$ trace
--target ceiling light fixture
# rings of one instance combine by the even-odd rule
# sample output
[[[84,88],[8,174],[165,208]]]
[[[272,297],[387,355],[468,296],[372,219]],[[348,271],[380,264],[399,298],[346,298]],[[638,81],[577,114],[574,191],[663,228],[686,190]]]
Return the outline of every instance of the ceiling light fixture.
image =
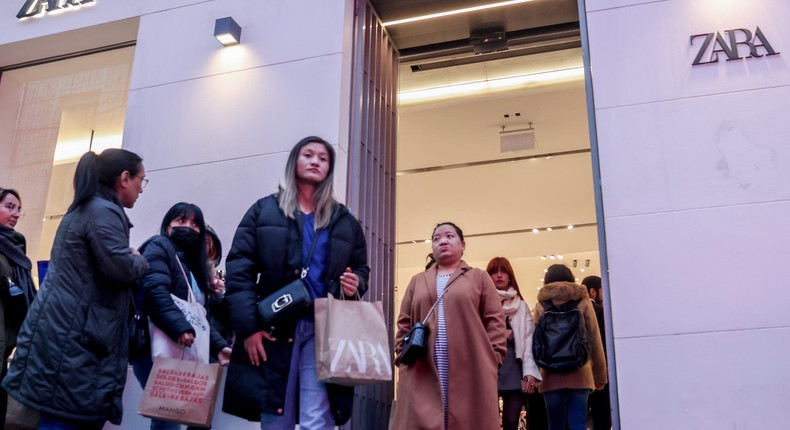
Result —
[[[483,81],[475,81],[443,86],[402,92],[398,94],[398,101],[403,104],[430,101],[462,96],[497,92],[503,90],[510,90],[542,84],[565,82],[580,80],[584,78],[584,67],[573,67],[565,69],[488,79]]]
[[[534,228],[533,227],[532,231],[534,234],[538,234],[539,230],[540,229]]]
[[[474,12],[477,11],[502,7],[509,6],[532,1],[533,0],[512,0],[478,6],[470,7],[447,11],[429,14],[408,18],[390,21],[382,23],[382,26],[385,27],[414,22],[428,20],[442,17]]]

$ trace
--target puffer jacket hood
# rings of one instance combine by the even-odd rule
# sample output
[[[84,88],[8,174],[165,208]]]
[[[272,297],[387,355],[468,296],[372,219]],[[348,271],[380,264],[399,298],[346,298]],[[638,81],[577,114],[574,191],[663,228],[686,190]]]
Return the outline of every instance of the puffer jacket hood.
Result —
[[[569,301],[579,300],[585,298],[589,298],[589,295],[584,286],[569,282],[562,281],[548,284],[539,290],[537,298],[539,302],[549,300],[556,306],[561,305]]]

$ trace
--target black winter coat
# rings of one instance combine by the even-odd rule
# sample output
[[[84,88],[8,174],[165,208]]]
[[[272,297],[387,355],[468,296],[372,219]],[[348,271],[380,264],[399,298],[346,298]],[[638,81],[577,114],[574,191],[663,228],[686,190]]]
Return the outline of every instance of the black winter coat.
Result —
[[[128,321],[134,282],[146,273],[147,264],[143,256],[131,254],[129,243],[129,222],[116,196],[107,188],[63,218],[57,232],[51,254],[51,260],[45,281],[31,307],[18,335],[18,346],[7,377],[3,381],[3,387],[19,402],[43,413],[64,419],[88,422],[110,422],[120,424],[122,417],[122,395],[126,380],[128,347]]]
[[[235,234],[226,265],[228,272],[226,283],[227,291],[226,295],[237,340],[234,346],[227,378],[223,410],[228,413],[255,421],[259,420],[262,412],[272,414],[283,413],[283,409],[296,325],[292,324],[277,327],[274,336],[277,340],[265,343],[268,361],[257,367],[251,365],[243,344],[244,339],[265,328],[257,312],[257,302],[298,277],[302,266],[303,215],[296,213],[294,219],[288,218],[279,208],[276,193],[257,201],[245,214]],[[341,293],[339,278],[348,266],[359,277],[359,296],[367,292],[369,271],[365,238],[360,224],[342,204],[336,204],[328,227],[329,239],[326,267],[323,277],[329,293],[338,298]],[[332,412],[337,424],[342,426],[350,417],[353,399],[353,387],[327,384]]]
[[[186,332],[196,333],[182,312],[173,301],[171,294],[188,301],[189,287],[179,265],[187,258],[167,236],[158,235],[151,238],[140,247],[141,252],[148,262],[149,268],[143,280],[141,313],[146,317],[150,317],[154,324],[166,333],[173,341],[177,341],[180,335]],[[210,344],[212,357],[229,345],[212,326]],[[206,282],[197,282],[206,297],[205,309],[210,309],[212,302],[217,300],[215,293],[208,289]],[[185,273],[189,273],[189,268],[184,268]]]

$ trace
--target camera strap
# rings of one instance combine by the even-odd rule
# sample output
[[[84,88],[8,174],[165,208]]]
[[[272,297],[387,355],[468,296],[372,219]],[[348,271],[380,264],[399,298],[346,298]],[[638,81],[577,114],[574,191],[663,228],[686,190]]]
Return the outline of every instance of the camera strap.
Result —
[[[467,268],[463,268],[462,273],[458,276],[450,280],[450,281],[445,287],[442,294],[429,310],[422,322],[423,325],[426,325],[429,318],[436,307],[440,301],[442,301],[447,291],[455,281],[465,274],[469,269]]]

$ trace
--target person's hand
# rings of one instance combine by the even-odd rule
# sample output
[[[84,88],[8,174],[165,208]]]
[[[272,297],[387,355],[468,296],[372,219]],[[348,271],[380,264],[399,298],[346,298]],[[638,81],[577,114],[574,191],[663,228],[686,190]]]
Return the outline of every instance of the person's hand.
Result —
[[[228,365],[229,364],[232,351],[230,347],[225,347],[218,353],[217,357],[220,365],[224,367]]]
[[[269,341],[273,341],[277,340],[274,338],[265,331],[260,331],[255,333],[254,333],[244,340],[244,348],[248,355],[251,364],[257,366],[262,362],[267,362],[267,356],[263,344],[263,340],[265,339]]]
[[[357,275],[351,271],[351,267],[347,267],[344,273],[340,277],[340,283],[342,287],[345,296],[354,296],[357,292],[359,285],[359,279]]]
[[[223,280],[218,276],[215,275],[213,278],[213,288],[216,294],[223,295],[225,292],[225,284]]]
[[[195,338],[194,334],[190,332],[183,332],[179,337],[177,341],[178,344],[186,347],[190,347],[193,345]]]
[[[536,378],[530,375],[529,374],[526,378],[521,380],[522,391],[526,393],[533,393],[538,384]]]
[[[507,329],[506,331],[507,335],[507,340],[513,341],[514,339],[513,335],[513,331],[511,329]]]
[[[136,248],[132,247],[131,248],[131,252],[133,256],[139,256],[141,255],[139,251]]]
[[[604,388],[605,384],[600,384],[596,383],[595,386],[595,390],[598,391],[602,390]]]

